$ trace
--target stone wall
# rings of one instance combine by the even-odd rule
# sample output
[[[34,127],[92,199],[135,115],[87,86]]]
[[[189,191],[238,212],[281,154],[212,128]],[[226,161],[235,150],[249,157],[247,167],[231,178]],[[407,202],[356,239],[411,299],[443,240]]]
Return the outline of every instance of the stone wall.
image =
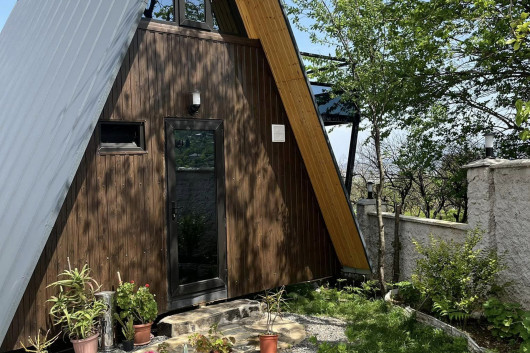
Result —
[[[520,302],[525,308],[530,309],[530,188],[530,160],[517,160],[513,161],[494,159],[478,161],[467,166],[469,186],[468,193],[470,214],[469,219],[470,226],[478,226],[488,231],[490,245],[496,248],[498,253],[502,255],[508,268],[502,274],[502,280],[512,285],[506,286],[506,298],[512,300]]]
[[[463,239],[469,227],[467,224],[458,223],[422,218],[400,215],[400,240],[401,244],[400,259],[400,280],[410,279],[418,257],[413,242],[415,240],[423,244],[428,243],[430,234],[446,239]],[[378,247],[377,220],[375,200],[366,200],[360,200],[357,204],[357,212],[358,220],[367,248],[369,257],[374,270],[377,265],[377,251]],[[392,278],[394,251],[394,242],[395,214],[386,212],[382,215],[385,228],[386,249],[385,264],[385,277],[389,282]]]
[[[400,216],[400,239],[401,243],[400,262],[400,280],[410,279],[417,257],[412,240],[414,239],[424,244],[428,242],[430,233],[446,240],[464,239],[468,229],[479,227],[485,231],[483,246],[492,246],[503,256],[508,269],[501,274],[501,281],[512,284],[506,287],[506,299],[519,302],[526,308],[530,310],[530,164],[530,160],[522,160],[512,161],[496,159],[487,159],[474,162],[466,166],[469,185],[468,190],[469,208],[468,212],[469,224],[458,223],[406,216]],[[377,252],[378,244],[375,200],[364,200],[357,201],[357,217],[367,248],[374,271],[377,264]],[[386,244],[386,278],[390,280],[392,275],[394,228],[395,216],[391,213],[384,213]]]

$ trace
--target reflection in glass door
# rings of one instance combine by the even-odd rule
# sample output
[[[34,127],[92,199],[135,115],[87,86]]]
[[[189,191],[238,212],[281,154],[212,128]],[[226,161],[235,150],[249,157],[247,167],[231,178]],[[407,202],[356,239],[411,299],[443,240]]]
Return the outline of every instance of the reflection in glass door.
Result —
[[[219,296],[222,291],[226,291],[226,237],[224,223],[224,174],[222,121],[212,120],[166,119],[166,159],[168,182],[168,246],[170,267],[169,271],[170,299],[178,304],[186,297],[185,303],[189,305],[195,300],[214,300],[213,296]]]

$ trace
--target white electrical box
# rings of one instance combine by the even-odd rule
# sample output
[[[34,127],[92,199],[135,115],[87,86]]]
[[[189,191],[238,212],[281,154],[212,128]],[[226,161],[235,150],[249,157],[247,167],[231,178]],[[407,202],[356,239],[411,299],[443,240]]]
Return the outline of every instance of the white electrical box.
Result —
[[[285,142],[285,125],[279,124],[272,124],[272,142]]]

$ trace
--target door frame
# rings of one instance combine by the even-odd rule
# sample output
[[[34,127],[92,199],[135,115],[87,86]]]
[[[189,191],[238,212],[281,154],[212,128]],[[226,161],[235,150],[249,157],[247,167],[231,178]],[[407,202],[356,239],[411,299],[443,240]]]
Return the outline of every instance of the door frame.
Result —
[[[224,140],[224,129],[222,120],[180,118],[165,118],[165,154],[167,195],[166,196],[166,220],[167,266],[168,310],[171,310],[194,305],[200,303],[223,299],[227,299],[227,250],[225,190]],[[216,201],[218,241],[218,277],[183,285],[172,286],[172,278],[178,281],[178,251],[175,256],[171,256],[171,241],[179,241],[171,238],[172,231],[176,233],[176,224],[173,220],[172,213],[172,205],[175,201],[171,195],[175,195],[175,187],[176,173],[174,163],[175,157],[173,148],[169,148],[169,144],[173,144],[173,133],[174,129],[185,130],[209,130],[214,131],[215,157]],[[176,278],[173,272],[177,269]]]

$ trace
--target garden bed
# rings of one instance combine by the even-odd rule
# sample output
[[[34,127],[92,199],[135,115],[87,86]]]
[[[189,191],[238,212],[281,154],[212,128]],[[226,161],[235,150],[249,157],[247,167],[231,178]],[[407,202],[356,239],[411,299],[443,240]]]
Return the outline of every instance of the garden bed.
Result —
[[[344,330],[345,339],[328,341],[317,334],[309,332],[310,337],[303,344],[307,350],[309,343],[313,344],[314,350],[329,353],[349,352],[408,353],[461,353],[468,352],[467,341],[460,337],[451,337],[441,330],[419,323],[401,307],[390,304],[381,299],[370,299],[368,294],[356,293],[359,288],[351,288],[343,290],[325,288],[321,288],[316,291],[305,288],[290,291],[289,311],[307,316],[332,317],[341,320],[346,323]],[[293,347],[294,352],[298,347]]]

